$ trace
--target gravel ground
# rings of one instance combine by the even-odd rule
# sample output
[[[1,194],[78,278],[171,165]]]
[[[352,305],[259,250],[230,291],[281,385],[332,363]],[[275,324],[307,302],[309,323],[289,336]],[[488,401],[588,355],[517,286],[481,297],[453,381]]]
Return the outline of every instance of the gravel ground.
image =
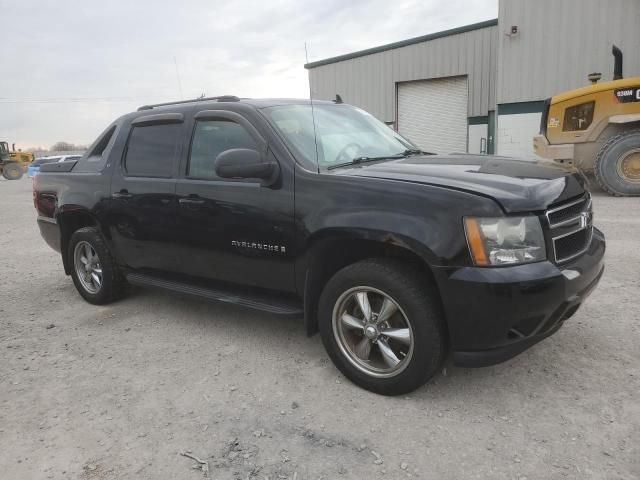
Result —
[[[0,288],[0,477],[7,479],[175,479],[365,479],[374,478],[467,479],[640,479],[640,247],[640,199],[614,199],[598,193],[595,198],[596,222],[608,238],[607,268],[600,285],[580,311],[556,334],[508,363],[484,369],[448,368],[427,385],[407,397],[385,398],[359,389],[346,380],[329,362],[318,337],[306,338],[300,321],[280,319],[222,304],[210,304],[151,291],[135,290],[127,299],[102,308],[86,304],[63,273],[60,257],[48,248],[38,233],[29,179],[11,182],[0,180]],[[208,475],[191,459],[180,454],[190,454],[208,463]]]

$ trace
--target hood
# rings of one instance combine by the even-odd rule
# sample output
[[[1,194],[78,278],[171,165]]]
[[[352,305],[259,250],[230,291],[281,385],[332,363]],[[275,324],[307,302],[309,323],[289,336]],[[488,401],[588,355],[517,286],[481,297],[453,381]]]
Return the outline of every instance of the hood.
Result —
[[[492,198],[498,202],[506,212],[518,212],[544,210],[551,205],[584,194],[584,182],[580,175],[549,165],[541,165],[535,162],[483,155],[456,154],[452,155],[415,156],[398,160],[356,165],[347,168],[332,170],[333,174],[386,179],[446,187],[478,194]]]

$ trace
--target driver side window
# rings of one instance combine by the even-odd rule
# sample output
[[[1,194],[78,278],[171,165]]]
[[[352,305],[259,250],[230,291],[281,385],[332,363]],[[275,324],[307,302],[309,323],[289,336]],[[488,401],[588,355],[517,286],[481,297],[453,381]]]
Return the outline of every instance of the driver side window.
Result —
[[[190,178],[210,180],[216,180],[220,178],[215,173],[214,163],[219,154],[230,149],[258,149],[256,143],[244,127],[237,123],[227,120],[204,120],[197,121],[194,131],[190,153],[187,175]]]

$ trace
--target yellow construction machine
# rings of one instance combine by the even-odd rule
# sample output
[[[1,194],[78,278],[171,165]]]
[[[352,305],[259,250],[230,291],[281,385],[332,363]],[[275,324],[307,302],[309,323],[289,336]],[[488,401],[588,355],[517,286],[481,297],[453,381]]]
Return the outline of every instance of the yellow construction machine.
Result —
[[[0,174],[8,180],[16,180],[22,177],[27,167],[34,159],[34,154],[30,152],[25,152],[15,149],[15,144],[13,144],[11,151],[7,142],[0,141]]]
[[[612,51],[615,59],[613,81],[598,83],[602,75],[598,73],[592,73],[588,77],[592,85],[557,95],[546,101],[542,116],[540,134],[534,138],[534,151],[540,156],[570,167],[574,167],[586,173],[593,173],[600,186],[611,195],[620,196],[640,195],[640,77],[623,78],[623,56],[621,50],[614,45]]]

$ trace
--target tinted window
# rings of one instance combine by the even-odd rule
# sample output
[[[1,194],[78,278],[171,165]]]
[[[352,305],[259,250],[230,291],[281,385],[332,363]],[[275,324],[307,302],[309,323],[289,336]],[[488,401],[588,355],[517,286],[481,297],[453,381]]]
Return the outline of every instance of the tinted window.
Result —
[[[182,124],[165,124],[161,125],[154,125],[134,127],[131,132],[128,142],[125,161],[125,170],[129,176],[159,177],[166,178],[171,177],[173,161],[176,156]]]
[[[80,159],[73,172],[100,172],[104,167],[116,137],[115,133],[117,128],[115,124],[112,126],[108,127],[94,143],[91,147],[90,151],[85,157],[79,156]]]
[[[191,149],[188,176],[193,178],[212,179],[217,179],[214,169],[214,163],[218,155],[226,150],[242,148],[247,149],[257,149],[256,143],[247,131],[239,124],[231,121],[221,120],[212,120],[208,121],[197,121],[195,129]]]
[[[593,101],[571,107],[566,109],[563,124],[563,131],[580,131],[588,129],[593,122],[595,102]]]
[[[40,165],[48,163],[53,163],[57,162],[62,158],[60,157],[50,157],[42,159],[36,161],[40,162],[38,164]]]
[[[57,161],[56,159],[38,159],[33,162],[32,163],[33,166],[39,166],[46,163],[49,163]]]

